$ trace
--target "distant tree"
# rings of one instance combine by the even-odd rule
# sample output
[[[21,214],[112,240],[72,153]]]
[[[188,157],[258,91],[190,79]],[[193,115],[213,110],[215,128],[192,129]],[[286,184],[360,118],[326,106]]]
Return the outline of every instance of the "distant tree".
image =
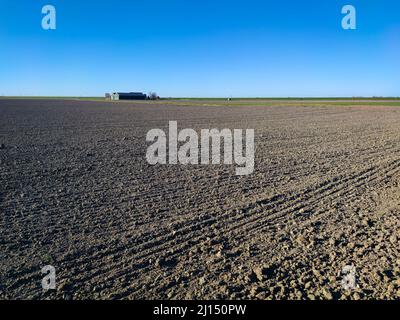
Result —
[[[155,100],[159,99],[159,98],[157,94],[158,93],[152,92],[151,91],[148,95],[149,100]]]

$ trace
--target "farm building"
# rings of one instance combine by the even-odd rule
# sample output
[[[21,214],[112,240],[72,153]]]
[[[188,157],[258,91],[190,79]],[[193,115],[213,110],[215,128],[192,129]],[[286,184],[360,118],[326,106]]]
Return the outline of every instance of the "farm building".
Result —
[[[147,99],[147,95],[139,92],[132,92],[126,93],[116,92],[118,93],[113,93],[111,96],[111,100],[145,100]]]

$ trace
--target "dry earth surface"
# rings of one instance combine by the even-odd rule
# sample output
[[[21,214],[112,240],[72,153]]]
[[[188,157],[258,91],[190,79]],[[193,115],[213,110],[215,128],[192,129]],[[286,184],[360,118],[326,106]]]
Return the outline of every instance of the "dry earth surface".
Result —
[[[400,206],[400,108],[371,106],[344,107],[246,106],[224,107],[150,104],[55,100],[0,100],[0,298],[7,299],[221,299],[337,299],[400,298],[399,210]],[[154,128],[167,128],[169,120],[177,120],[179,128],[209,129],[216,128],[255,128],[256,162],[254,174],[247,176],[235,176],[235,166],[216,166],[148,165],[145,159],[147,131]],[[57,291],[42,292],[41,267],[52,264],[57,270]],[[341,269],[347,265],[356,266],[358,289],[344,290],[341,285]]]

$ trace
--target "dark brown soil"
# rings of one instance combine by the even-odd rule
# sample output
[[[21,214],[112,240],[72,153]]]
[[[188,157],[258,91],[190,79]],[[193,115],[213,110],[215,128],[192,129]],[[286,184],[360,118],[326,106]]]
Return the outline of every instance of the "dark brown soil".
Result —
[[[400,298],[400,188],[400,107],[211,107],[49,100],[0,100],[0,298],[128,299],[335,299]],[[255,128],[256,162],[254,174],[247,176],[235,176],[235,166],[216,166],[148,165],[145,158],[147,131],[154,128],[167,128],[169,120],[177,120],[179,128],[209,129],[216,128]],[[41,267],[51,264],[57,270],[57,291],[43,292],[41,285]],[[341,269],[347,265],[356,266],[358,289],[344,290],[341,285]]]

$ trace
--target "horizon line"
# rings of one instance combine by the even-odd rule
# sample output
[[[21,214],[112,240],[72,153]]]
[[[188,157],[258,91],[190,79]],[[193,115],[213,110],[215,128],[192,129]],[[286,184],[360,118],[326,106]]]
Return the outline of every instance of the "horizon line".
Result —
[[[206,97],[191,97],[183,96],[181,97],[161,97],[160,100],[177,99],[230,99],[234,100],[243,99],[249,99],[247,100],[256,99],[278,100],[287,99],[296,99],[300,100],[313,99],[311,100],[320,99],[349,99],[353,100],[358,99],[358,100],[363,99],[400,99],[400,96],[302,96],[291,96],[281,97],[277,96],[273,97],[264,97],[260,96],[254,97],[249,96],[249,97],[216,96]],[[98,99],[102,98],[106,98],[105,96],[95,95],[84,96],[74,95],[69,95],[61,96],[53,95],[49,96],[43,95],[0,95],[0,98],[76,98],[94,98]]]

